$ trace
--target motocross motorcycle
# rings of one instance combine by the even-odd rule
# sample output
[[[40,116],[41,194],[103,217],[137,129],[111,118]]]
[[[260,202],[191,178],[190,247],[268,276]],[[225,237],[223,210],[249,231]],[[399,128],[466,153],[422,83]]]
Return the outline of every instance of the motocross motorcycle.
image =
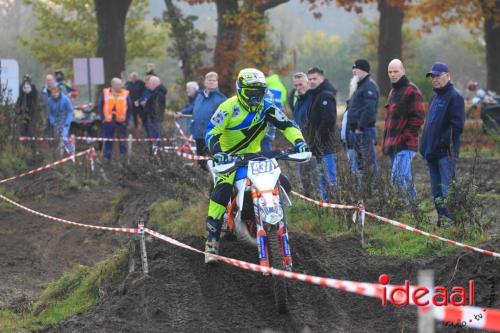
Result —
[[[97,113],[93,104],[90,103],[74,107],[74,115],[73,120],[71,124],[70,133],[76,136],[93,137],[99,137],[101,134],[101,121],[100,117]],[[96,142],[92,139],[88,139],[84,142],[88,145],[96,144],[98,149],[101,149],[102,142]]]
[[[229,204],[224,220],[223,230],[227,236],[235,235],[238,241],[242,241],[257,246],[260,265],[280,269],[287,271],[292,271],[292,255],[290,247],[284,208],[291,205],[288,195],[280,183],[281,170],[278,164],[277,160],[286,160],[301,163],[307,162],[311,157],[311,152],[297,153],[290,150],[283,152],[272,152],[268,154],[248,154],[236,156],[232,162],[227,164],[213,165],[212,161],[208,164],[215,181],[217,176],[230,173],[242,167],[247,167],[247,178],[235,182],[235,192]],[[274,276],[272,280],[275,303],[279,312],[284,313],[288,312],[288,281]]]

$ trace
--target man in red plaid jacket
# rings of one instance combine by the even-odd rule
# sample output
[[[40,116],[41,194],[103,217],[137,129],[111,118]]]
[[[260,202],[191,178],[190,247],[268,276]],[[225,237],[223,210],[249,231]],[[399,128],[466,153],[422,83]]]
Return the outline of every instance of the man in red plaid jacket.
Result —
[[[392,84],[392,88],[389,94],[386,107],[385,126],[382,145],[383,153],[389,156],[391,160],[392,166],[391,176],[393,183],[398,185],[401,190],[407,192],[410,199],[415,198],[416,192],[413,183],[411,162],[418,148],[418,139],[419,131],[424,121],[424,106],[422,94],[418,88],[406,77],[404,67],[402,63],[399,59],[393,59],[388,66],[388,74]]]

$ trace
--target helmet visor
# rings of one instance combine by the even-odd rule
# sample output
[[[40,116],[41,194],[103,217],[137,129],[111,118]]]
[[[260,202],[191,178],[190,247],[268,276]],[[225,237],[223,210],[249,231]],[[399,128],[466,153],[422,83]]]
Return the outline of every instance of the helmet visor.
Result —
[[[264,97],[266,92],[266,88],[264,87],[258,87],[254,88],[243,88],[241,92],[242,97],[243,97],[250,106],[259,106],[262,101]]]

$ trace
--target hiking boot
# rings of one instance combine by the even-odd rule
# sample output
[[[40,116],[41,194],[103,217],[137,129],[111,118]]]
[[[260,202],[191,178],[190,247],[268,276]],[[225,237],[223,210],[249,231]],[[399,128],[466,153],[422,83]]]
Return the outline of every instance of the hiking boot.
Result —
[[[214,262],[215,262],[219,259],[211,255],[218,255],[219,251],[219,242],[217,241],[211,241],[207,240],[205,246],[205,263],[208,264]]]

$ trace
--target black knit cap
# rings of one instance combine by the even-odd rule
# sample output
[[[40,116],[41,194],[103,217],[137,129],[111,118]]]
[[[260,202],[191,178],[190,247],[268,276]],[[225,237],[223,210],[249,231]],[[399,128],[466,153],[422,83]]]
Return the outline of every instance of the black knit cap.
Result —
[[[352,67],[353,69],[355,68],[363,70],[368,73],[370,72],[370,67],[369,62],[365,59],[357,59]]]

